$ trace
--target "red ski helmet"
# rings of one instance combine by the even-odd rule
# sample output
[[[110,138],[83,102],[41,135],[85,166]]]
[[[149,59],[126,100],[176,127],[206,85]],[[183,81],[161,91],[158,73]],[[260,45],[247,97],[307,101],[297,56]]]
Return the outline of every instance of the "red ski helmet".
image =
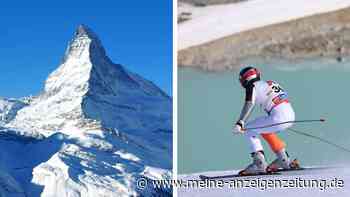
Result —
[[[247,85],[260,80],[260,74],[259,70],[253,67],[249,66],[242,69],[239,74],[239,78],[240,82],[243,87],[247,87]]]

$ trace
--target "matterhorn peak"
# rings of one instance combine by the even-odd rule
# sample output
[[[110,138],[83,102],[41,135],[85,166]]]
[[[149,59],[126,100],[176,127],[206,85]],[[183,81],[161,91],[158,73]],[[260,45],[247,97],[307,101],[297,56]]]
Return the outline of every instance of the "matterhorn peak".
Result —
[[[80,24],[77,29],[75,34],[77,38],[78,37],[87,36],[91,38],[97,38],[96,34],[87,26],[83,24]]]
[[[116,68],[111,61],[106,55],[105,50],[99,38],[90,28],[85,25],[79,25],[74,34],[73,39],[69,43],[67,48],[62,62],[58,68],[52,73],[50,75],[46,81],[45,86],[45,95],[51,95],[56,94],[59,90],[64,89],[66,93],[68,90],[78,92],[85,93],[89,87],[89,82],[91,78],[97,74],[101,69],[105,72],[116,69]]]
[[[115,64],[108,58],[102,45],[96,34],[89,28],[84,25],[80,25],[77,29],[72,40],[69,44],[65,56],[64,60],[55,71],[50,74],[46,81],[43,93],[33,101],[31,105],[20,111],[13,122],[14,124],[23,126],[27,130],[36,130],[48,135],[57,130],[63,131],[72,127],[86,125],[86,120],[97,121],[104,127],[121,129],[126,130],[155,130],[160,129],[167,130],[169,129],[171,113],[171,100],[164,92],[151,82],[134,73],[130,72],[120,64]],[[159,119],[159,117],[166,117],[166,121]],[[131,116],[124,116],[121,114],[128,114]]]
[[[75,34],[73,38],[67,48],[65,55],[63,59],[63,63],[69,60],[70,58],[83,60],[85,59],[94,57],[102,59],[107,59],[106,55],[105,54],[105,50],[102,45],[100,40],[96,34],[88,27],[85,25],[79,25],[75,32]]]

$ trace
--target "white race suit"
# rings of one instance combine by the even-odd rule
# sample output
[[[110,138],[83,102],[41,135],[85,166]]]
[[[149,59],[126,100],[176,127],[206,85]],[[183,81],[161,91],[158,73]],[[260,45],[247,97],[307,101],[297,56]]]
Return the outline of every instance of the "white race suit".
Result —
[[[254,82],[252,86],[247,89],[246,94],[246,101],[249,100],[254,104],[258,104],[267,114],[266,116],[262,116],[248,122],[245,127],[247,130],[245,134],[250,146],[251,152],[263,151],[263,147],[259,138],[259,135],[263,133],[269,133],[282,131],[292,126],[292,123],[281,124],[265,128],[257,128],[289,121],[295,121],[295,114],[293,109],[291,105],[288,100],[288,95],[284,90],[277,82],[273,81],[261,81],[263,80]]]

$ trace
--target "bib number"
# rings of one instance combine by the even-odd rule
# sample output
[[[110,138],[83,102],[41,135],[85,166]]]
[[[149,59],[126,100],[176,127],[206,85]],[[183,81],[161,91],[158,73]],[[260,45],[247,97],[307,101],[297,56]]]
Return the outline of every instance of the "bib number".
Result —
[[[273,81],[267,81],[267,82],[271,88],[272,92],[270,93],[273,94],[272,97],[272,101],[274,105],[280,104],[281,103],[287,100],[287,95],[282,87],[277,83]]]
[[[284,91],[280,85],[278,84],[273,84],[271,88],[272,88],[272,89],[275,93],[279,93]]]

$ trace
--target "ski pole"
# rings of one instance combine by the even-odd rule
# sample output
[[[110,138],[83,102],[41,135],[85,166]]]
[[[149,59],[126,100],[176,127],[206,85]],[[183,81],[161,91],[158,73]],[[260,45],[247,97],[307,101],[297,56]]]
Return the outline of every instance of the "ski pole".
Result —
[[[297,134],[309,137],[325,143],[335,147],[344,151],[350,153],[350,149],[348,149],[344,147],[327,140],[324,139],[320,137],[309,134],[304,132],[289,128],[288,130],[289,130]]]
[[[325,119],[324,119],[320,118],[322,119],[307,120],[303,120],[289,121],[277,123],[272,124],[258,127],[249,128],[245,128],[242,130],[247,130],[258,129],[267,128],[280,125],[290,123],[298,123],[313,122],[325,122]]]

